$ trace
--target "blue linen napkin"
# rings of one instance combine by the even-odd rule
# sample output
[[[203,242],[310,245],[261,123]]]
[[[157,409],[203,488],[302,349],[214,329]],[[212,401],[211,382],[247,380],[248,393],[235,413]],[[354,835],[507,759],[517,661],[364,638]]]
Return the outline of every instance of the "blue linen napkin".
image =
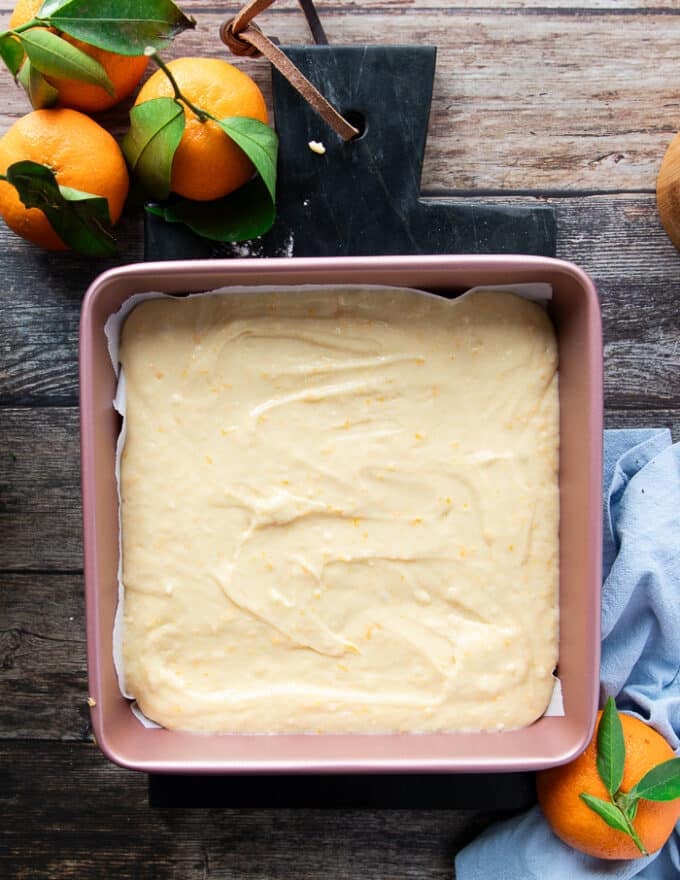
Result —
[[[676,753],[680,755],[680,444],[672,445],[668,430],[610,430],[605,432],[603,487],[604,532],[602,618],[601,702],[614,695],[618,708],[646,720],[670,742]],[[602,878],[653,880],[669,880],[680,877],[680,823],[662,851],[633,861],[605,861],[581,854],[562,843],[552,832],[537,806],[527,813],[492,826],[455,857],[456,880],[524,880],[560,878],[571,880],[598,880]]]

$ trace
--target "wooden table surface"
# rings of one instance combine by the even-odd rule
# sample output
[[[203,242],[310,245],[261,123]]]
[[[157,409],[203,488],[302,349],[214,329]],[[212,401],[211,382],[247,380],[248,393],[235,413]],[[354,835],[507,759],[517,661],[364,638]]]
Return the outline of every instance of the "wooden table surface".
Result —
[[[108,262],[40,252],[0,227],[3,279],[0,315],[0,569],[0,753],[2,814],[0,876],[10,878],[292,878],[451,878],[454,852],[495,817],[493,799],[486,810],[151,809],[147,801],[147,777],[109,765],[94,745],[88,723],[80,514],[77,359],[79,308],[86,285],[105,267],[143,257],[140,212],[125,217],[120,226],[121,257]],[[606,425],[610,426],[671,426],[680,437],[680,255],[667,240],[656,214],[654,184],[662,155],[680,123],[680,11],[676,0],[485,0],[319,0],[318,8],[332,43],[432,43],[440,49],[422,187],[425,193],[490,202],[548,202],[558,211],[558,256],[575,261],[592,275],[600,291],[605,331]],[[199,54],[224,55],[217,27],[237,7],[188,0],[182,5],[198,19],[197,30],[180,36],[168,56]],[[262,27],[285,43],[310,42],[304,21],[293,0],[283,0],[261,18]],[[0,74],[0,134],[29,108],[4,68]],[[243,64],[270,95],[268,67],[262,61]],[[123,108],[105,118],[120,133],[127,117]],[[1,0],[0,17],[6,23],[10,6]]]

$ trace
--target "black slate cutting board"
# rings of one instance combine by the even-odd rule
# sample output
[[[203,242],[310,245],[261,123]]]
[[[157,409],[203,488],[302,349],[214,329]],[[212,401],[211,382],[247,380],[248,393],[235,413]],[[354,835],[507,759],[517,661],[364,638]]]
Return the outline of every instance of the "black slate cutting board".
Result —
[[[236,245],[204,241],[179,224],[169,224],[154,215],[146,214],[145,255],[148,261],[243,256],[308,256],[443,253],[518,253],[554,256],[556,232],[554,212],[548,207],[497,207],[466,201],[420,199],[420,180],[429,116],[436,55],[434,46],[348,47],[284,47],[284,51],[325,96],[363,132],[359,138],[347,144],[324,124],[286,80],[273,70],[275,122],[280,141],[276,224],[265,237]],[[223,777],[150,775],[149,800],[151,807],[270,807],[517,810],[535,803],[532,773],[519,774],[284,776]],[[310,140],[323,142],[325,155],[314,154],[307,145]]]
[[[169,224],[154,215],[146,214],[146,258],[164,260],[239,256],[318,256],[440,253],[520,253],[552,256],[555,252],[555,216],[550,206],[503,207],[465,200],[420,198],[420,181],[429,117],[436,57],[435,46],[375,46],[345,47],[314,46],[310,47],[283,47],[286,54],[333,104],[363,131],[359,138],[346,143],[328,127],[279,73],[273,69],[273,95],[276,127],[280,140],[276,222],[269,234],[252,242],[235,245],[205,241],[180,224]],[[327,153],[318,156],[308,148],[309,141],[322,142]]]

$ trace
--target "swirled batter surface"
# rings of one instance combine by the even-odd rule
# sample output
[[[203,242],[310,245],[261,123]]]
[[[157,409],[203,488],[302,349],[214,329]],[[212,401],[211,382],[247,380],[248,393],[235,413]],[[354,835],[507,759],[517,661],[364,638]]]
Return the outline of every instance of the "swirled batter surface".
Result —
[[[135,307],[124,325],[120,355],[127,382],[127,436],[121,467],[124,603],[123,661],[127,688],[149,717],[170,729],[230,732],[381,732],[516,728],[543,714],[551,693],[558,634],[558,411],[556,342],[552,325],[542,307],[508,293],[479,292],[454,302],[406,290],[328,290],[149,300]]]

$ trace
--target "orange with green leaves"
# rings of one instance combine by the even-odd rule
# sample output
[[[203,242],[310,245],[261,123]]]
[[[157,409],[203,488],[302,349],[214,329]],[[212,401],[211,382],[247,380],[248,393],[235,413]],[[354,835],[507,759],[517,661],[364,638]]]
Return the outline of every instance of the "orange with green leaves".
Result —
[[[632,716],[618,714],[613,699],[609,698],[604,711],[599,713],[596,734],[582,755],[569,764],[539,772],[537,776],[537,793],[542,810],[556,835],[575,849],[603,859],[632,859],[660,850],[680,818],[680,760],[663,737],[643,722]]]
[[[41,246],[54,249],[68,247],[90,255],[110,255],[114,245],[110,227],[120,214],[122,193],[127,191],[127,177],[117,146],[106,132],[101,151],[91,146],[94,125],[70,115],[75,107],[97,112],[110,106],[135,90],[151,57],[160,69],[144,88],[130,114],[131,126],[124,140],[124,152],[137,182],[156,202],[146,208],[162,214],[168,221],[185,223],[200,235],[223,241],[245,240],[265,233],[274,220],[277,137],[266,123],[267,111],[262,94],[251,78],[223,60],[203,58],[180,59],[166,66],[157,53],[181,31],[196,25],[172,0],[140,0],[133,6],[112,0],[18,0],[8,31],[0,32],[0,58],[24,87],[37,111],[15,124],[0,141],[3,166],[0,184],[0,210],[12,229]]]
[[[64,34],[62,39],[69,45],[79,50],[100,66],[103,73],[102,80],[106,77],[109,82],[107,86],[67,76],[45,75],[46,82],[57,93],[51,99],[60,106],[71,108],[89,113],[106,110],[131,95],[141,80],[147,68],[149,60],[146,55],[129,56],[111,52]],[[43,0],[18,0],[9,23],[10,29],[16,29],[34,20],[43,4]],[[31,31],[35,34],[36,28],[22,32],[25,40],[29,40]],[[29,98],[34,97],[31,93],[29,84]],[[36,101],[41,107],[43,102]]]
[[[119,219],[127,196],[129,181],[125,161],[118,144],[108,132],[86,115],[67,107],[34,111],[19,119],[0,140],[0,214],[11,229],[24,238],[45,249],[62,250],[88,238],[88,230],[100,242],[93,244],[92,253],[102,255],[113,252],[110,228]]]

